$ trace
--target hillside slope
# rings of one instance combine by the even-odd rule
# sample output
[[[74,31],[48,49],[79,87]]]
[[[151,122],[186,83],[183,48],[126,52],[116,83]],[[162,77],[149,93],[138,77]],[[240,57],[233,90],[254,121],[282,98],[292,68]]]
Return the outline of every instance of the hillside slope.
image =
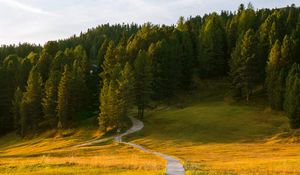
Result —
[[[185,167],[189,174],[279,174],[299,174],[300,170],[299,166],[300,162],[300,144],[293,141],[293,137],[281,137],[285,135],[289,136],[290,131],[288,125],[288,121],[283,113],[271,111],[262,104],[260,104],[258,99],[252,104],[245,104],[241,103],[229,104],[224,101],[224,96],[227,89],[221,85],[213,87],[213,90],[201,90],[196,94],[186,100],[183,108],[178,108],[177,105],[165,106],[149,112],[146,117],[145,128],[142,132],[129,139],[148,148],[181,158],[185,163]]]

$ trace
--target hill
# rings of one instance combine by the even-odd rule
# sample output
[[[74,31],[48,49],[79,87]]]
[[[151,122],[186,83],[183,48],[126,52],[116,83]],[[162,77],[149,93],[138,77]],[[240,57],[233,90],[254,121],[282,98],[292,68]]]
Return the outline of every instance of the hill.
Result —
[[[143,145],[150,149],[169,154],[179,158],[183,161],[188,174],[215,174],[219,175],[238,174],[299,174],[300,154],[299,156],[300,146],[299,142],[295,141],[296,137],[291,136],[287,118],[282,112],[273,111],[263,104],[264,97],[256,97],[254,104],[249,104],[242,102],[229,104],[224,101],[224,96],[227,89],[221,84],[217,86],[214,82],[213,89],[207,90],[207,86],[187,99],[181,109],[176,105],[165,106],[149,112],[146,117],[145,128],[142,132],[130,138],[131,141]],[[204,83],[209,86],[209,82]],[[172,104],[177,104],[173,100]]]

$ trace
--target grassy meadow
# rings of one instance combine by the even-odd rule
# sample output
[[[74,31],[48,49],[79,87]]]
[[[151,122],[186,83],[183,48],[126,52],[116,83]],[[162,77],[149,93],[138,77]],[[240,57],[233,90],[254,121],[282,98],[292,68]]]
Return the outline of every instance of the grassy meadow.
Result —
[[[244,103],[246,102],[234,103],[230,102],[224,98],[226,87],[221,84],[219,86],[211,87],[214,91],[205,91],[205,87],[191,98],[187,98],[184,104],[162,105],[155,110],[148,112],[145,123],[145,127],[143,131],[130,138],[130,140],[145,146],[151,149],[175,156],[181,159],[183,162],[188,174],[210,175],[211,174],[221,175],[250,174],[261,175],[272,174],[300,174],[300,146],[296,131],[290,131],[287,119],[283,113],[270,110],[263,103],[265,97],[256,97],[255,103]]]
[[[114,143],[111,141],[95,145],[83,147],[72,147],[89,139],[98,137],[100,135],[94,130],[87,130],[83,129],[75,131],[69,137],[59,137],[55,136],[50,132],[33,138],[21,139],[15,140],[15,136],[11,134],[0,139],[0,174],[7,175],[46,175],[67,174],[82,175],[93,174],[97,175],[102,174],[106,174],[137,175],[142,174],[149,175],[164,174],[165,164],[164,160],[150,154],[142,152],[138,150],[125,145]]]
[[[300,156],[299,131],[291,131],[284,113],[270,110],[264,103],[264,96],[256,96],[253,102],[233,102],[225,98],[227,90],[226,85],[221,82],[217,84],[203,83],[209,88],[208,92],[204,88],[189,97],[179,98],[165,102],[161,102],[155,109],[147,112],[145,119],[145,129],[126,138],[128,140],[142,145],[150,149],[178,157],[184,164],[187,175],[247,175],[300,174]],[[95,127],[88,128],[90,122],[86,122],[80,129],[64,131],[59,137],[53,130],[40,135],[34,136],[23,139],[18,138],[13,134],[0,138],[0,174],[16,175],[39,174],[90,174],[159,175],[165,172],[165,161],[160,158],[125,145],[115,143],[111,141],[95,145],[77,148],[72,146],[103,136]]]

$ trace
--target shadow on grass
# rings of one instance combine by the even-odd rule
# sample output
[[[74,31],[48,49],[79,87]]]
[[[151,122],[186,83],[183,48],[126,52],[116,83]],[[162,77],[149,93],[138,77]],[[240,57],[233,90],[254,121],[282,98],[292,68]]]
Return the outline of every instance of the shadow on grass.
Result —
[[[188,99],[185,103],[185,108],[179,108],[173,105],[159,110],[148,111],[145,117],[145,128],[140,132],[134,134],[128,137],[129,140],[143,138],[154,140],[160,142],[171,141],[175,143],[180,142],[205,144],[210,143],[240,143],[263,142],[275,135],[288,129],[287,119],[282,112],[267,111],[265,110],[266,106],[260,104],[257,105],[253,102],[248,104],[243,102],[231,104],[224,103],[224,92],[196,94],[188,98]]]

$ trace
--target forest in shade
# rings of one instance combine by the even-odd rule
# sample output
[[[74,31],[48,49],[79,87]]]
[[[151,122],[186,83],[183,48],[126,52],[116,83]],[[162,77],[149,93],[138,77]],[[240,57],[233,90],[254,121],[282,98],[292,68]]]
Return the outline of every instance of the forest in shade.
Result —
[[[142,119],[144,115],[144,110],[150,107],[149,102],[158,101],[173,97],[179,94],[187,94],[197,89],[196,82],[200,79],[212,79],[225,78],[229,80],[231,85],[229,95],[232,99],[250,101],[253,94],[257,89],[261,89],[268,97],[269,105],[275,110],[283,110],[289,119],[291,128],[300,128],[300,8],[293,5],[284,8],[272,9],[262,9],[256,10],[250,3],[245,7],[242,3],[236,12],[223,11],[219,14],[215,13],[186,18],[180,17],[177,24],[171,25],[156,25],[148,23],[142,25],[132,24],[106,24],[90,29],[86,32],[69,38],[56,41],[49,41],[43,46],[25,43],[17,45],[1,45],[0,53],[0,136],[14,130],[22,136],[43,131],[51,128],[63,129],[75,127],[79,121],[92,115],[97,111],[99,130],[106,131],[127,126],[129,112],[136,107],[138,117]]]

